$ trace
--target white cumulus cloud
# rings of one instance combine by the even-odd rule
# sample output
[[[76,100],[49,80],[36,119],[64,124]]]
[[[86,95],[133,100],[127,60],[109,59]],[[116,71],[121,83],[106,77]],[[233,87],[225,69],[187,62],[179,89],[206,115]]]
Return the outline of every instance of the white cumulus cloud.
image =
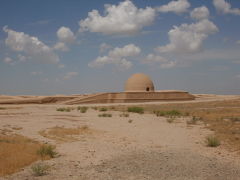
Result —
[[[126,57],[132,57],[138,55],[141,51],[141,49],[133,44],[129,44],[121,48],[117,47],[112,50],[108,52],[108,55],[100,57],[99,57],[92,62],[89,63],[89,67],[101,67],[105,65],[106,64],[113,64],[117,66],[122,69],[128,69],[132,66],[132,62],[127,60]]]
[[[70,29],[70,28],[62,26],[62,27],[58,29],[57,34],[57,38],[58,36],[59,41],[66,43],[73,43],[75,41],[75,37],[74,34]]]
[[[165,53],[192,53],[200,51],[202,47],[203,41],[207,38],[209,34],[212,34],[218,31],[218,29],[216,25],[210,21],[206,19],[205,19],[198,22],[190,24],[183,24],[179,26],[176,26],[168,32],[170,43],[164,46],[161,46],[156,49],[158,52]]]
[[[144,64],[153,65],[158,65],[162,68],[171,68],[175,66],[176,64],[176,62],[172,61],[170,61],[167,59],[161,56],[153,54],[149,54],[148,56],[147,54],[147,57],[143,59],[142,63]]]
[[[3,61],[7,64],[12,64],[13,62],[12,58],[8,57],[5,57]]]
[[[106,51],[107,50],[111,49],[112,47],[112,46],[106,43],[101,43],[99,47],[99,51],[102,53]]]
[[[124,0],[126,1],[121,2],[117,5],[108,5],[110,4],[105,5],[105,12],[103,16],[99,14],[98,10],[92,10],[92,11],[88,13],[88,17],[86,19],[82,20],[79,22],[80,28],[80,32],[84,31],[97,32],[110,35],[115,34],[126,35],[133,34],[138,32],[144,27],[149,25],[154,21],[156,13],[154,9],[150,7],[146,7],[145,9],[138,8],[134,5],[132,1],[128,0]]]
[[[28,35],[23,32],[18,32],[10,29],[6,27],[3,28],[3,29],[8,35],[5,41],[5,44],[14,51],[19,52],[25,53],[27,56],[36,61],[43,63],[58,63],[59,61],[59,57],[55,54],[53,50],[42,42],[36,37]]]
[[[167,4],[168,5],[163,5],[157,8],[158,11],[163,13],[172,12],[179,14],[182,13],[187,12],[189,7],[191,6],[189,2],[187,1],[189,0],[175,0],[177,1],[172,1]]]
[[[209,11],[207,7],[205,6],[200,6],[202,7],[195,8],[190,14],[191,18],[195,19],[196,20],[208,19],[209,15]]]
[[[76,38],[74,34],[71,30],[70,28],[62,26],[62,27],[59,28],[56,34],[57,34],[58,40],[59,41],[55,44],[54,49],[62,51],[67,51],[69,50],[68,45],[73,43],[74,42]]]
[[[216,8],[218,12],[225,14],[229,14],[240,15],[240,9],[238,8],[232,8],[230,3],[229,3],[224,0],[213,0],[213,4],[215,8]]]

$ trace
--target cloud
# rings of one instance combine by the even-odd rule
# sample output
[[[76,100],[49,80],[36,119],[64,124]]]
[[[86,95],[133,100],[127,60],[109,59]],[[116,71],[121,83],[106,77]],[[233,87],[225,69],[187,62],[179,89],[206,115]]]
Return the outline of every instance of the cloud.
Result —
[[[62,51],[67,51],[69,50],[68,45],[74,43],[74,42],[76,39],[76,37],[75,37],[73,32],[70,29],[70,28],[62,26],[62,27],[59,28],[56,34],[57,34],[58,40],[59,41],[55,44],[54,49]]]
[[[111,5],[109,4],[105,5],[105,12],[103,16],[99,14],[98,10],[92,10],[92,11],[88,13],[88,17],[86,19],[82,20],[79,22],[80,28],[80,32],[86,31],[103,33],[104,34],[111,35],[115,34],[116,35],[127,35],[134,34],[138,32],[144,27],[149,25],[154,21],[156,13],[154,9],[150,7],[146,7],[145,9],[138,8],[134,5],[132,1],[128,0],[124,0],[126,1],[121,2],[117,5]]]
[[[106,51],[107,50],[112,48],[112,46],[106,43],[102,43],[101,45],[100,43],[99,51],[102,53]]]
[[[54,46],[55,51],[56,50],[63,51],[69,51],[69,49],[65,43],[61,42],[57,42]]]
[[[63,78],[65,80],[67,80],[78,75],[80,73],[76,72],[68,72],[68,74],[67,72]]]
[[[140,54],[141,50],[141,49],[133,44],[129,44],[121,48],[117,47],[112,50],[108,52],[108,55],[100,57],[99,57],[92,62],[88,63],[89,67],[102,67],[106,64],[113,64],[117,66],[122,69],[128,69],[132,66],[132,62],[131,62],[124,58],[128,57],[132,57],[137,55]]]
[[[5,41],[5,44],[14,51],[19,52],[25,53],[29,58],[34,60],[38,62],[44,63],[48,63],[55,64],[59,62],[59,57],[55,54],[53,50],[38,39],[37,37],[31,36],[28,35],[23,32],[19,32],[9,29],[5,26],[3,29],[8,35],[8,36]]]
[[[60,41],[64,43],[73,43],[75,41],[75,37],[74,34],[70,29],[70,28],[62,26],[62,27],[58,29],[57,34],[57,36],[59,40]]]
[[[240,46],[240,40],[238,40],[237,39],[236,44],[239,44]]]
[[[20,54],[17,55],[19,56],[17,56],[20,62],[26,62],[27,58],[27,57]]]
[[[176,62],[172,61],[170,61],[167,59],[161,56],[153,54],[149,54],[145,59],[144,58],[142,62],[143,64],[154,65],[158,65],[162,68],[171,68],[175,66],[176,66]]]
[[[12,58],[8,57],[5,57],[3,61],[4,61],[4,63],[12,65],[14,65],[14,60],[13,62]]]
[[[36,75],[41,75],[43,73],[41,71],[37,71],[39,72],[35,71],[30,73],[32,74],[30,75],[38,76]]]
[[[209,15],[209,11],[207,7],[203,6],[196,8],[190,13],[191,18],[197,20],[208,19]]]
[[[157,52],[166,53],[192,53],[200,51],[202,47],[203,42],[208,36],[209,35],[214,33],[218,31],[218,29],[216,25],[210,21],[206,19],[205,19],[196,23],[188,24],[183,24],[179,26],[174,26],[168,33],[170,43],[165,46],[161,46],[157,48],[156,49]]]
[[[157,8],[157,12],[158,11],[163,13],[172,12],[179,14],[182,13],[187,12],[189,7],[191,6],[189,2],[187,1],[189,0],[178,0],[176,1],[172,1],[170,2],[166,5],[161,6]]]
[[[230,4],[224,0],[213,0],[213,4],[215,8],[216,8],[218,12],[225,14],[229,14],[240,15],[240,9],[238,8],[232,8],[231,5],[232,4]]]

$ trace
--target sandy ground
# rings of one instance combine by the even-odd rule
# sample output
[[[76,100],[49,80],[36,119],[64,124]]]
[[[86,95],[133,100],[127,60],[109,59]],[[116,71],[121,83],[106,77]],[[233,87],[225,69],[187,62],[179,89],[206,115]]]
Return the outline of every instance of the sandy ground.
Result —
[[[142,115],[138,114],[130,113],[130,117],[118,117],[121,112],[113,111],[107,111],[114,116],[110,118],[98,117],[99,111],[90,109],[84,114],[75,110],[71,112],[60,112],[56,111],[56,107],[77,107],[76,105],[72,106],[60,105],[55,104],[49,105],[2,105],[11,108],[0,111],[0,129],[10,129],[18,133],[36,140],[56,145],[60,157],[55,158],[44,162],[52,167],[47,175],[40,177],[33,177],[30,166],[24,168],[19,172],[1,179],[16,180],[48,179],[55,180],[63,179],[70,180],[140,180],[144,179],[155,180],[163,179],[178,180],[240,180],[240,157],[224,149],[224,143],[220,146],[216,148],[205,147],[205,137],[213,133],[201,125],[196,125],[189,127],[186,123],[186,119],[179,119],[173,123],[168,123],[164,117],[157,117],[152,114],[146,114]],[[86,125],[93,130],[93,134],[87,134],[79,136],[77,141],[69,142],[58,142],[44,137],[39,134],[40,131],[57,126],[76,128]],[[203,96],[195,102],[216,100],[216,98]],[[222,100],[234,98],[233,96],[222,96]],[[12,127],[20,127],[23,129],[13,130]],[[132,120],[131,124],[128,120]]]

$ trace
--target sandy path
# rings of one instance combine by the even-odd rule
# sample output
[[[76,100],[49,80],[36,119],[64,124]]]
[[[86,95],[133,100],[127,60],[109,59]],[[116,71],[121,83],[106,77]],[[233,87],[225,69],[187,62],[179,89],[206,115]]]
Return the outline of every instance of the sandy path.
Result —
[[[98,118],[99,112],[91,109],[85,114],[81,114],[75,110],[71,112],[57,112],[55,107],[63,107],[60,105],[15,105],[16,109],[9,109],[0,111],[0,128],[22,127],[24,129],[18,130],[13,130],[18,133],[40,141],[51,143],[57,145],[57,150],[62,156],[44,162],[52,167],[49,174],[41,177],[33,177],[30,171],[30,167],[26,167],[20,172],[4,178],[9,180],[22,179],[36,179],[53,180],[57,179],[82,180],[80,179],[103,180],[132,179],[136,180],[147,179],[152,180],[163,179],[212,180],[236,180],[240,179],[240,158],[224,149],[224,144],[216,148],[210,148],[205,146],[205,137],[212,132],[199,125],[188,127],[186,123],[186,119],[179,119],[173,123],[168,123],[165,118],[159,117],[149,114],[140,115],[131,113],[129,118],[119,117],[120,112],[109,112],[114,116],[111,118]],[[61,143],[42,137],[38,132],[45,129],[57,126],[74,127],[83,126],[84,124],[97,131],[91,135],[84,135],[79,137],[79,141]],[[131,119],[132,123],[127,122]]]

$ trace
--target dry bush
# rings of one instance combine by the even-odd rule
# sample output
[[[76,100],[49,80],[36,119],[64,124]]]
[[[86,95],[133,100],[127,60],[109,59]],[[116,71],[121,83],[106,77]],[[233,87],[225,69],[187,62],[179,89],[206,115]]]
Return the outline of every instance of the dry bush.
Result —
[[[106,113],[102,113],[104,114],[99,114],[98,117],[112,117],[112,114]]]
[[[71,128],[59,127],[57,126],[43,131],[41,131],[38,133],[44,137],[58,141],[63,142],[72,141],[76,141],[78,140],[77,136],[79,135],[90,134],[94,131],[90,129],[89,128],[88,126],[84,126],[77,128]]]
[[[55,146],[49,145],[43,145],[37,150],[37,154],[41,156],[42,160],[46,159],[55,158],[57,155],[58,154],[55,150]]]
[[[31,163],[40,159],[40,156],[35,152],[39,149],[41,145],[37,142],[23,136],[17,135],[6,135],[0,134],[0,176],[2,176],[13,173],[18,171],[23,167],[31,164]]]
[[[41,176],[46,175],[50,167],[47,165],[41,163],[37,163],[39,164],[36,164],[31,167],[33,175],[36,176]]]
[[[212,147],[216,147],[220,145],[220,140],[215,136],[211,136],[213,135],[206,137],[206,142],[207,146]]]

